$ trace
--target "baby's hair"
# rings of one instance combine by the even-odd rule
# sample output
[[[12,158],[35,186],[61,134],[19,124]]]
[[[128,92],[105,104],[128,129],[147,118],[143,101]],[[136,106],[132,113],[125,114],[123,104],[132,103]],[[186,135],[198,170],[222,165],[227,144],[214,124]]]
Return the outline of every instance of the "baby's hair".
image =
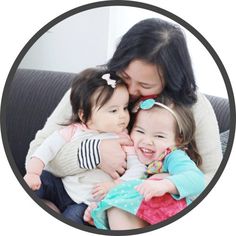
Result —
[[[84,70],[77,75],[73,81],[71,87],[70,101],[72,106],[72,112],[73,114],[71,118],[70,123],[82,123],[86,124],[91,117],[93,107],[99,107],[99,109],[108,102],[117,86],[125,86],[121,79],[114,73],[109,71],[103,67],[97,67],[95,68],[89,68]],[[101,78],[103,75],[109,73],[111,79],[116,81],[116,87],[114,88],[110,85],[108,85],[107,81]],[[82,111],[82,117],[79,116],[79,111]]]
[[[161,96],[156,99],[156,101],[161,103],[167,106],[172,109],[172,110],[175,114],[177,118],[176,123],[176,139],[178,139],[180,143],[179,142],[178,148],[183,149],[190,157],[195,163],[199,167],[202,163],[202,159],[198,151],[195,140],[194,135],[195,137],[195,132],[196,126],[193,114],[190,106],[186,106],[179,104],[174,103],[171,99],[165,96]],[[164,108],[159,107],[163,110]]]

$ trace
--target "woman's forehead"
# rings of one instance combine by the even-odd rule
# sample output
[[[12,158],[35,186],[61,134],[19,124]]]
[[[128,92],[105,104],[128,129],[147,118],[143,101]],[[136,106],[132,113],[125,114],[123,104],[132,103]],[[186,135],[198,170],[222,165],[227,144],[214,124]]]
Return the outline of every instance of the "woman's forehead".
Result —
[[[160,77],[159,70],[158,70],[156,65],[154,64],[148,63],[144,61],[140,60],[134,60],[129,64],[127,68],[124,69],[123,74],[124,75],[128,76],[131,78],[136,80],[140,82],[146,82],[146,81],[155,79],[155,80]]]

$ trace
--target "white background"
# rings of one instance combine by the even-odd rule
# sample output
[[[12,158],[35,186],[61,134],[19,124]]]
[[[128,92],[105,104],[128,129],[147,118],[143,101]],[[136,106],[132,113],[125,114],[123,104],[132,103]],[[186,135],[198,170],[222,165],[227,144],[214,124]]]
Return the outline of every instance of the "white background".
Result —
[[[21,50],[32,36],[41,28],[50,21],[59,15],[71,9],[92,1],[62,0],[23,0],[19,1],[15,0],[10,0],[6,1],[1,1],[0,10],[0,27],[1,31],[0,42],[0,93],[2,94],[4,84],[10,69],[14,61]],[[233,0],[223,1],[200,0],[196,1],[180,0],[156,0],[151,1],[143,0],[144,2],[158,6],[167,10],[177,15],[189,23],[199,31],[208,41],[216,51],[221,59],[226,69],[231,80],[231,83],[235,91],[236,87],[235,58],[236,48],[235,44],[236,40],[235,25],[236,18],[234,9]],[[28,195],[17,181],[8,163],[1,142],[0,147],[0,162],[1,169],[0,174],[1,188],[0,201],[0,233],[2,236],[4,231],[7,235],[17,234],[26,236],[31,235],[39,236],[46,235],[86,235],[90,234],[71,227],[59,221],[55,218],[48,214],[35,203]],[[164,236],[173,235],[191,236],[208,235],[232,235],[235,231],[235,219],[236,205],[235,201],[236,191],[235,182],[236,172],[235,168],[236,164],[235,157],[235,148],[234,146],[230,159],[220,179],[215,187],[201,203],[193,210],[177,221],[165,227],[152,232],[147,233],[144,235],[160,235]]]
[[[88,67],[105,64],[111,58],[120,39],[135,23],[147,18],[157,17],[169,21],[173,22],[171,19],[155,12],[141,8],[126,6],[108,6],[106,7],[96,8],[84,11],[69,17],[58,23],[42,35],[32,46],[25,55],[18,67],[24,68],[55,71],[72,72],[76,73]],[[228,97],[222,76],[213,58],[200,41],[189,31],[182,27],[184,34],[185,34],[192,62],[197,85],[200,91],[203,93],[227,98]],[[216,85],[213,89],[212,84]]]

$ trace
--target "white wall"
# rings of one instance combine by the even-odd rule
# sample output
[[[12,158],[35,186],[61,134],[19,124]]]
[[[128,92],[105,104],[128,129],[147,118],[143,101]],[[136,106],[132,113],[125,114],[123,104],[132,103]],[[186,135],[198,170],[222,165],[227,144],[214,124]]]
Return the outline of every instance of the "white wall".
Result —
[[[64,20],[53,27],[38,39],[27,53],[19,66],[21,68],[26,68],[46,70],[72,72],[78,72],[87,67],[94,66],[106,63],[107,57],[108,32],[109,12],[109,8],[105,7],[103,8],[88,10],[72,16]]]
[[[201,92],[212,95],[219,96],[227,98],[228,97],[225,85],[223,79],[219,70],[214,60],[211,55],[199,40],[190,32],[186,29],[182,27],[185,33],[190,53],[192,60],[194,72],[196,78],[197,84]],[[115,6],[117,7],[111,7],[110,12],[108,50],[108,59],[113,55],[114,50],[122,35],[133,25],[137,22],[143,19],[148,18],[156,17],[172,22],[177,23],[166,17],[155,12],[139,8],[129,7]]]
[[[26,55],[20,65],[21,68],[29,68],[49,70],[60,71],[77,72],[87,67],[103,64],[111,57],[120,38],[133,24],[143,19],[153,17],[158,17],[170,21],[170,19],[154,12],[134,7],[116,6],[93,9],[83,12],[66,19],[56,25],[43,35],[33,46]],[[194,71],[199,89],[204,93],[210,94],[218,96],[227,97],[227,93],[224,82],[218,67],[209,53],[197,38],[184,28],[193,64]]]

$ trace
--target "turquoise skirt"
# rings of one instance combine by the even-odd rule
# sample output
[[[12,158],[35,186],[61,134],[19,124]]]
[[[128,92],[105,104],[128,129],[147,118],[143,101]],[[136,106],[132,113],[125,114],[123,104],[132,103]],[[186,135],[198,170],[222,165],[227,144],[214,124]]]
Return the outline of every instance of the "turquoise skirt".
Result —
[[[118,185],[110,191],[107,195],[98,205],[91,213],[94,223],[97,228],[104,229],[109,229],[109,226],[106,211],[107,210],[113,207],[123,210],[130,213],[130,214],[134,215],[150,224],[156,224],[165,220],[176,214],[182,210],[187,206],[186,199],[182,199],[178,200],[174,199],[171,194],[166,194],[162,196],[158,197],[154,197],[148,201],[145,201],[143,196],[139,192],[135,190],[135,187],[142,183],[144,180],[137,179],[135,180],[131,180]]]

